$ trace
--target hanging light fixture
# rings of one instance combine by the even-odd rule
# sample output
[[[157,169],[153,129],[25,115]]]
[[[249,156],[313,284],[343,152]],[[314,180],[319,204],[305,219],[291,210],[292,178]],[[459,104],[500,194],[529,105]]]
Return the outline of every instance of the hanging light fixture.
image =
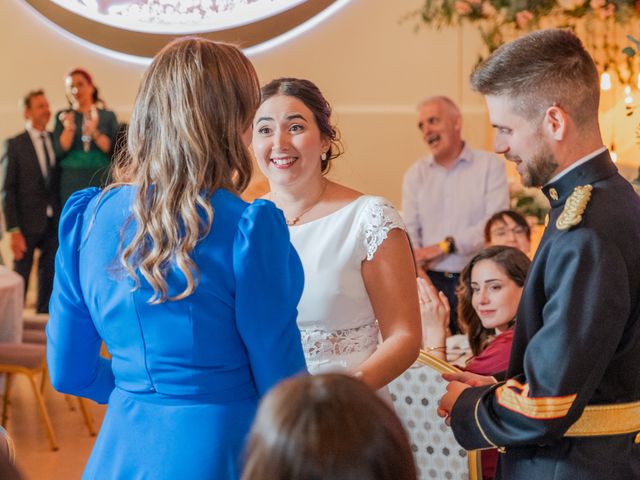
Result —
[[[611,89],[612,87],[611,77],[609,73],[606,71],[606,67],[605,66],[605,70],[601,75],[600,87],[602,91],[607,91]]]

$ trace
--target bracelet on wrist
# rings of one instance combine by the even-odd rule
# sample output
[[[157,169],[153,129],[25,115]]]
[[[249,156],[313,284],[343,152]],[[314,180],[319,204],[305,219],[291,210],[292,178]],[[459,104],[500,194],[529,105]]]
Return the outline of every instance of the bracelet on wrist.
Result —
[[[439,249],[445,254],[449,254],[450,252],[450,245],[449,243],[446,239],[441,241],[438,244]]]
[[[456,247],[455,242],[453,237],[449,236],[443,240],[438,243],[438,246],[443,253],[446,254],[450,254],[455,252],[456,251]]]
[[[425,350],[427,352],[435,351],[439,350],[446,351],[446,346],[437,346],[433,347],[426,347]]]
[[[448,254],[449,253],[454,253],[458,250],[457,249],[454,238],[451,236],[449,236],[444,239],[448,242],[449,250]]]

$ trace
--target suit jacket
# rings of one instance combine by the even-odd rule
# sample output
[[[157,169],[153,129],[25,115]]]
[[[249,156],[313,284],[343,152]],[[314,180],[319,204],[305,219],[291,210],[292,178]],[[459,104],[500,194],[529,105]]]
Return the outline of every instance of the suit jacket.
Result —
[[[47,205],[51,206],[53,210],[53,216],[56,220],[60,213],[59,186],[59,176],[57,163],[51,168],[50,179],[46,182],[42,173],[35,148],[27,131],[26,131],[6,141],[4,155],[7,163],[6,174],[3,189],[3,205],[7,230],[18,227],[24,235],[36,235],[42,233],[47,225]]]
[[[640,401],[640,199],[627,181],[620,176],[608,153],[604,152],[572,170],[543,189],[551,204],[549,221],[528,275],[518,310],[507,380],[494,386],[471,388],[462,392],[451,413],[453,431],[460,444],[468,449],[497,445],[506,448],[499,462],[499,479],[605,479],[640,478],[640,444],[634,441],[636,433],[588,437],[565,437],[565,433],[580,416],[586,406]],[[562,218],[576,206],[576,187],[592,186],[590,199],[580,216],[573,214],[576,224],[563,229]]]

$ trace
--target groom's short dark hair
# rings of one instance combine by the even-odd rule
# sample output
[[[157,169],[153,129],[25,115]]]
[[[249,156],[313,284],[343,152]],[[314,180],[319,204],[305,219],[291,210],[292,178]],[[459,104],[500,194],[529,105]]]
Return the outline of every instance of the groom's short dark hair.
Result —
[[[473,89],[484,95],[505,96],[512,99],[518,112],[528,118],[537,119],[552,105],[558,105],[571,116],[578,126],[597,123],[599,102],[599,76],[594,62],[578,37],[568,30],[546,29],[532,32],[500,47],[474,69],[471,75],[471,84]]]

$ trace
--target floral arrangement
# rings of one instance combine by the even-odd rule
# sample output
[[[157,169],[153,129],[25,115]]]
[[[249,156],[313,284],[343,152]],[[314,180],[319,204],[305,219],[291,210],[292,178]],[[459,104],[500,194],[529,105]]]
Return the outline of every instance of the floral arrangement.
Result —
[[[551,27],[569,27],[575,29],[578,22],[584,19],[588,22],[595,21],[625,25],[633,19],[640,19],[640,0],[424,0],[422,7],[408,15],[405,19],[417,19],[419,24],[434,26],[438,29],[447,26],[456,26],[466,22],[476,23],[489,54],[503,43],[533,29]],[[610,45],[620,54],[621,49],[614,45]]]
[[[550,204],[545,196],[539,188],[527,187],[523,187],[519,181],[509,180],[510,208],[518,212],[526,218],[535,217],[535,222],[539,224],[543,224],[546,216],[550,208]]]

